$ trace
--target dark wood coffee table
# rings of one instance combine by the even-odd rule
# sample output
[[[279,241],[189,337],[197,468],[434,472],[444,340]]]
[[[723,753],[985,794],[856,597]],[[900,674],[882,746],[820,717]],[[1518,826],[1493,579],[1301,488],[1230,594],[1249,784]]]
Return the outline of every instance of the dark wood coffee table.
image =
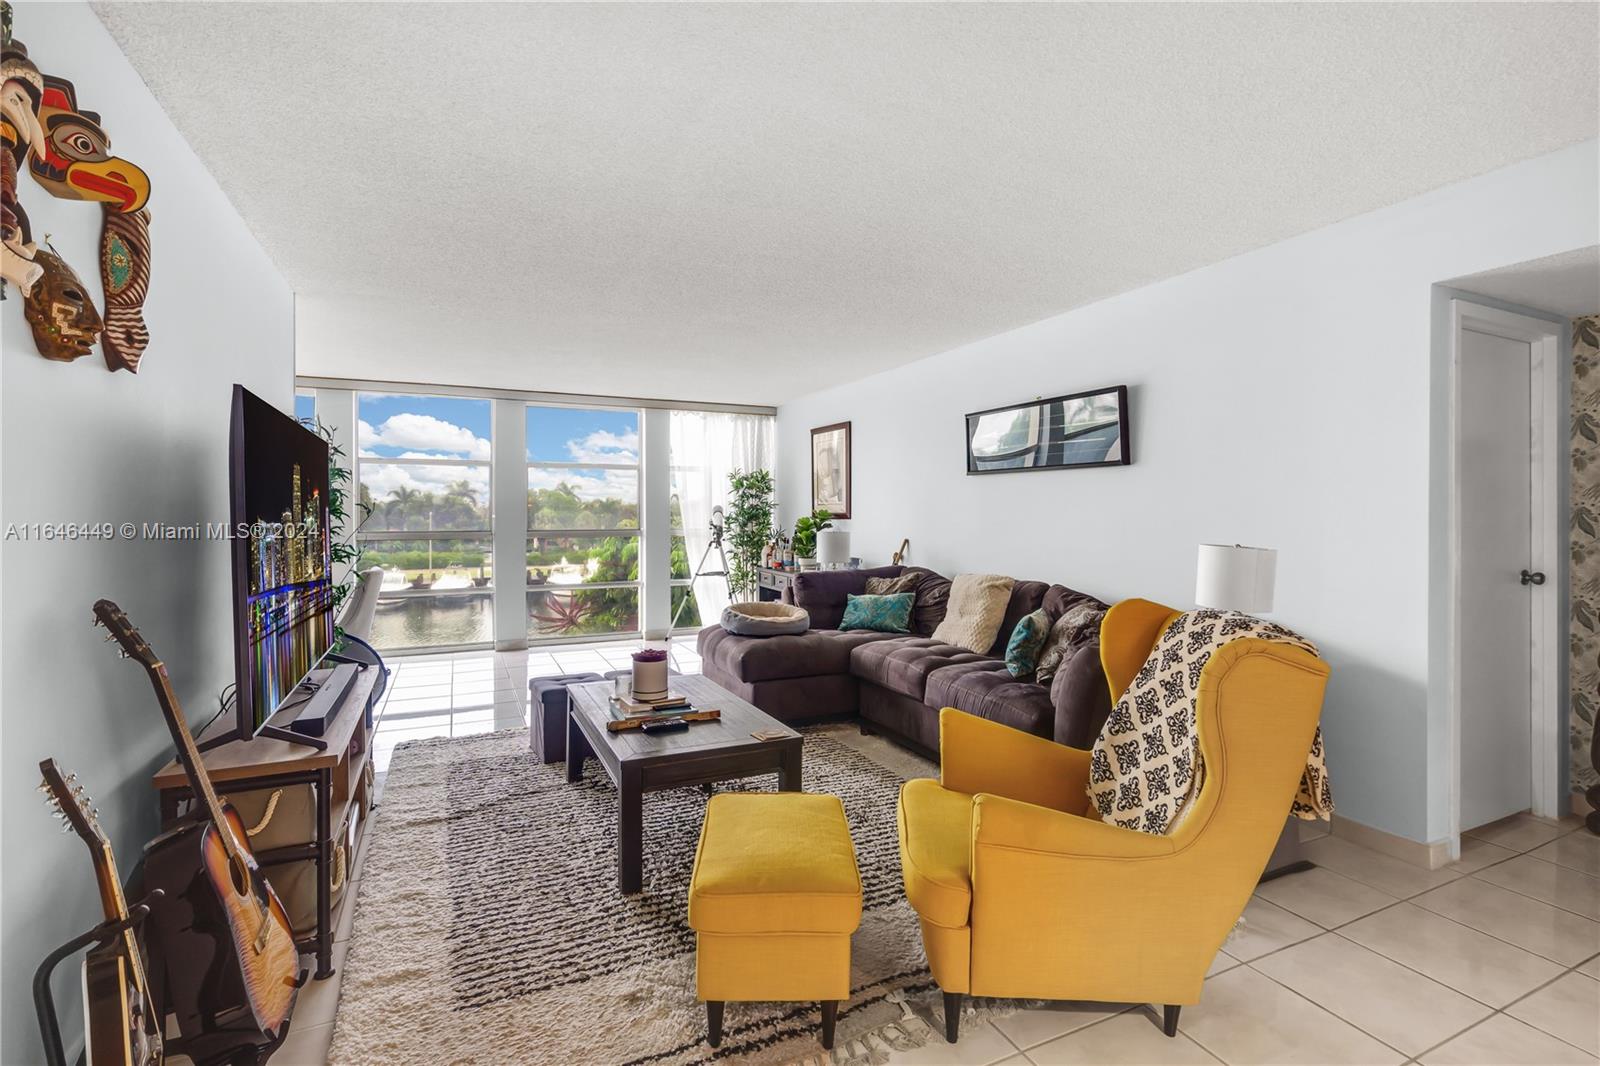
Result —
[[[643,890],[643,795],[648,792],[777,773],[780,791],[801,791],[801,735],[700,675],[673,675],[670,690],[684,693],[698,709],[719,708],[721,719],[691,723],[686,731],[648,736],[638,730],[609,732],[611,680],[571,686],[567,733],[567,782],[581,781],[584,759],[595,756],[619,792],[617,869],[620,892],[627,894]],[[772,741],[756,740],[753,731],[780,730],[786,737]]]

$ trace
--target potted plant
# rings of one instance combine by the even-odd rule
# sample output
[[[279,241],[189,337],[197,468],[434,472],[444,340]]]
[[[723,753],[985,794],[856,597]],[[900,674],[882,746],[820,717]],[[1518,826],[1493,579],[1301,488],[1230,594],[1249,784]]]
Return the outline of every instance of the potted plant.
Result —
[[[817,533],[832,526],[832,512],[826,509],[817,509],[813,513],[801,516],[795,524],[793,543],[797,565],[804,567],[815,567],[816,561]]]
[[[734,601],[752,600],[756,597],[757,577],[756,573],[773,519],[773,481],[769,470],[754,470],[747,473],[736,469],[730,476],[730,491],[724,519],[724,538],[728,551],[729,589]]]

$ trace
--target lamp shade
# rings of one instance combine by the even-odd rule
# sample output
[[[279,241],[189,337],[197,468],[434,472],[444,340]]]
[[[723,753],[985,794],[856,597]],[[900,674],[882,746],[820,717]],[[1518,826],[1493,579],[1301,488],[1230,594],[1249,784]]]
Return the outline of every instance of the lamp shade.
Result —
[[[1250,613],[1270,612],[1274,606],[1276,550],[1238,545],[1200,544],[1198,556],[1195,599],[1199,606]]]
[[[817,532],[817,553],[819,566],[827,567],[841,567],[848,563],[850,556],[850,533],[844,530],[829,528]]]

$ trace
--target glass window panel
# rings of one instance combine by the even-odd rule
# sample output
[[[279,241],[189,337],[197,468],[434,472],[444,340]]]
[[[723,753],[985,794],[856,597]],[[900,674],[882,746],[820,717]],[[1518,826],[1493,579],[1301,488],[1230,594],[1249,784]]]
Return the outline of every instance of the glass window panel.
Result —
[[[370,641],[377,649],[388,650],[485,643],[493,640],[492,598],[485,589],[483,594],[468,592],[416,597],[380,596],[374,616]]]
[[[364,533],[392,530],[457,530],[486,531],[491,528],[489,501],[490,467],[482,466],[381,463],[367,460],[359,463],[361,503],[370,507],[370,514],[361,529]]]
[[[632,535],[601,537],[576,537],[556,535],[534,534],[528,537],[525,578],[529,586],[540,585],[567,586],[588,583],[638,580],[639,537]]]
[[[636,464],[639,460],[639,412],[529,406],[526,415],[527,458],[529,462],[564,462],[621,464]]]
[[[639,527],[638,474],[636,470],[581,468],[557,468],[534,466],[528,469],[528,521],[530,530],[557,529],[610,529]]]
[[[361,456],[372,458],[445,458],[489,460],[491,443],[491,401],[465,398],[362,393],[358,398],[357,444]]]
[[[580,586],[564,588],[550,586],[531,590],[527,592],[528,636],[532,639],[639,632],[638,590],[634,588],[606,589],[585,589]]]
[[[482,589],[486,594],[492,585],[493,555],[488,538],[363,540],[359,566],[364,569],[376,565],[384,570],[383,593],[394,593],[406,591],[461,592]]]
[[[683,608],[681,616],[677,616],[676,628],[699,628],[703,625],[695,598],[692,586],[675,584],[672,588],[671,610],[675,616],[684,600],[689,602]]]
[[[685,539],[680,535],[673,535],[671,539],[670,558],[670,578],[675,579],[686,579],[692,576],[691,567],[696,564],[699,560],[688,560]],[[717,559],[713,569],[720,567],[720,560],[713,551],[713,559]]]
[[[315,393],[296,392],[294,413],[297,420],[314,424],[316,410]]]

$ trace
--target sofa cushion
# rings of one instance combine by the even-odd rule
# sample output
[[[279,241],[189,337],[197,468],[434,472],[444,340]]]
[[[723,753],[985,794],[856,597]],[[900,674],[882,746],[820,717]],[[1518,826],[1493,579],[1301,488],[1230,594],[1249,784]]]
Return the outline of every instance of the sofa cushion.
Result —
[[[813,629],[805,633],[770,637],[746,637],[728,633],[718,625],[701,631],[698,647],[702,658],[715,665],[724,673],[746,682],[849,673],[851,650],[861,644],[895,638],[895,634],[860,631],[844,632]]]
[[[906,572],[896,577],[868,577],[865,583],[866,595],[888,595],[904,593],[914,593],[922,578],[919,573]]]
[[[1047,612],[1053,622],[1070,607],[1082,602],[1089,602],[1105,610],[1108,605],[1087,594],[1058,585],[1050,585],[1046,592],[1041,605]]]
[[[812,629],[837,629],[849,594],[865,594],[867,579],[873,577],[895,577],[902,572],[902,567],[891,566],[869,569],[797,572],[786,595],[809,614]]]
[[[913,613],[912,629],[915,634],[926,637],[931,636],[947,614],[949,596],[952,584],[949,579],[926,568],[908,567],[905,573],[917,575],[918,580],[914,590],[916,597]]]
[[[1064,662],[1072,657],[1080,648],[1098,640],[1100,626],[1107,609],[1091,600],[1083,600],[1072,605],[1055,619],[1040,650],[1036,665],[1036,680],[1046,685]]]
[[[1014,581],[998,629],[988,650],[989,655],[1004,658],[1007,643],[1017,624],[1022,618],[1039,609],[1050,586],[1047,582],[1033,581]]]
[[[930,638],[918,637],[896,637],[892,639],[857,646],[850,652],[850,672],[861,680],[917,700],[923,700],[928,675],[932,672],[949,664],[991,660],[962,648]]]
[[[1044,641],[1050,630],[1050,624],[1047,613],[1041,608],[1019,619],[1008,640],[1004,656],[1008,671],[1014,678],[1032,678]]]
[[[1036,735],[1050,737],[1054,733],[1056,713],[1050,690],[1042,685],[1013,678],[1003,662],[986,659],[978,662],[953,663],[932,671],[927,678],[925,702],[935,708],[950,707]]]
[[[845,610],[839,626],[840,631],[863,630],[900,634],[908,634],[914,597],[910,592],[892,594],[876,595],[872,594],[848,596]]]
[[[959,646],[971,652],[992,652],[1014,583],[1013,578],[995,574],[960,574],[953,579],[948,612],[933,634],[933,639]],[[1005,638],[1001,638],[999,653],[1003,655]]]
[[[908,901],[924,921],[947,928],[962,928],[968,924],[972,895],[970,860],[972,841],[972,796],[942,788],[936,779],[921,778],[908,781],[901,789],[897,814],[903,880]]]

